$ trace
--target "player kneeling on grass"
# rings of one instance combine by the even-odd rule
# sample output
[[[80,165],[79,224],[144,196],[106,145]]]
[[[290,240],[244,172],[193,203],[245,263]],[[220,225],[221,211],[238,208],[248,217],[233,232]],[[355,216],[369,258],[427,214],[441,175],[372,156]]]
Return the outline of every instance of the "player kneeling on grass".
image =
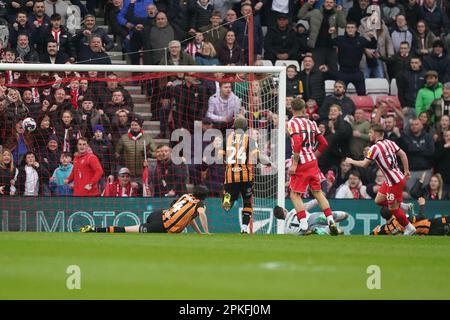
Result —
[[[287,209],[277,206],[274,209],[274,216],[278,219],[285,220],[284,231],[285,234],[303,235],[315,234],[322,235],[331,235],[325,214],[322,212],[318,212],[310,213],[308,212],[318,205],[318,201],[314,199],[304,204],[307,222],[308,222],[308,228],[306,232],[301,231],[299,222],[297,218],[297,213],[295,208],[288,212]],[[347,219],[349,215],[347,212],[341,211],[331,211],[335,222],[340,222]],[[338,228],[338,233],[343,234],[343,230]]]
[[[100,227],[86,226],[81,228],[80,232],[120,233],[180,233],[190,224],[198,234],[202,233],[195,220],[198,215],[199,219],[205,234],[209,234],[206,212],[206,208],[203,202],[207,196],[208,190],[204,185],[195,186],[193,194],[184,194],[172,203],[171,207],[165,210],[159,210],[153,211],[147,219],[145,224],[123,227]]]
[[[432,219],[427,219],[425,215],[425,198],[422,197],[418,199],[419,207],[419,215],[410,215],[408,219],[416,229],[416,235],[426,235],[431,236],[435,235],[442,236],[450,236],[450,215]],[[375,227],[371,233],[371,235],[395,235],[404,233],[405,229],[397,220],[394,216],[391,215],[387,207],[383,207],[381,210],[382,217],[387,220],[386,224]]]
[[[415,227],[408,220],[402,208],[403,192],[406,182],[410,178],[409,165],[406,153],[394,142],[390,140],[384,139],[384,128],[377,124],[373,124],[369,131],[369,140],[374,143],[370,148],[365,159],[358,161],[348,158],[344,161],[349,164],[359,167],[367,168],[370,164],[374,160],[385,176],[386,180],[380,188],[375,199],[375,203],[383,207],[387,206],[392,216],[394,216],[405,230],[403,235],[413,235],[416,231]],[[404,173],[399,168],[397,160],[398,155],[403,163]]]

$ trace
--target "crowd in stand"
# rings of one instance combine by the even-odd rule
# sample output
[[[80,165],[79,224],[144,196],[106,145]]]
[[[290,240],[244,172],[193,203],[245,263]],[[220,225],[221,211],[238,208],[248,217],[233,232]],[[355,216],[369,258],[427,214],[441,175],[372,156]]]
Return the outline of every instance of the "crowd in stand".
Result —
[[[330,146],[318,161],[323,174],[323,188],[329,198],[372,199],[385,179],[375,165],[364,171],[350,167],[342,160],[346,157],[363,158],[370,144],[368,133],[371,122],[385,126],[385,137],[395,141],[408,155],[412,177],[405,191],[407,197],[425,196],[429,199],[448,199],[450,189],[450,138],[450,19],[450,0],[388,0],[380,1],[358,0],[288,0],[115,0],[104,2],[88,0],[85,5],[79,1],[47,0],[0,0],[0,49],[3,63],[112,64],[108,53],[118,46],[131,64],[162,65],[262,65],[263,61],[296,60],[301,68],[291,64],[287,68],[286,101],[288,120],[290,116],[290,101],[299,95],[307,102],[309,116],[318,123]],[[0,77],[0,195],[17,195],[134,196],[143,194],[157,197],[174,196],[186,192],[188,184],[206,183],[213,195],[220,196],[224,170],[223,165],[174,163],[171,157],[172,145],[155,143],[155,137],[144,130],[144,117],[135,111],[135,101],[116,74],[26,72],[2,71]],[[249,117],[247,105],[252,104],[253,110],[251,127],[258,128],[277,128],[276,79],[255,75],[256,79],[248,79],[245,74],[232,75],[248,82],[230,81],[225,74],[215,73],[212,79],[184,74],[139,82],[148,99],[149,113],[160,122],[160,140],[169,138],[174,129],[181,128],[193,133],[195,121],[201,121],[202,130],[229,128],[237,115]],[[358,96],[366,96],[366,78],[396,79],[399,104],[391,98],[378,98],[370,110],[359,108],[347,93],[348,84],[352,83]],[[73,29],[71,7],[79,6],[84,23]],[[23,122],[26,117],[35,118],[37,129],[29,132]],[[325,80],[334,80],[333,94],[325,95]],[[97,26],[96,17],[100,11],[109,30]],[[251,15],[253,43],[249,41],[249,23]],[[286,159],[290,157],[288,136]],[[268,153],[273,146],[265,145]]]

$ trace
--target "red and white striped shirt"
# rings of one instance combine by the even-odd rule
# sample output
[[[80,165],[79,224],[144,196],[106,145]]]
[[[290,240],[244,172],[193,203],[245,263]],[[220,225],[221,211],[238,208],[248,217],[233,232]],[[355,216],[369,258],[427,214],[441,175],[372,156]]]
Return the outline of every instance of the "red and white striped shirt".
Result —
[[[404,175],[400,169],[399,170],[396,154],[400,149],[398,145],[394,142],[390,140],[384,139],[376,142],[369,150],[367,156],[368,159],[376,161],[377,165],[383,173],[389,186],[395,185],[400,182],[404,179]]]
[[[318,161],[314,153],[316,149],[317,143],[317,135],[321,134],[316,123],[312,121],[307,118],[297,117],[293,117],[288,123],[288,131],[291,137],[296,134],[300,134],[302,139],[302,146],[300,150],[300,164],[304,164],[309,163],[313,161]]]

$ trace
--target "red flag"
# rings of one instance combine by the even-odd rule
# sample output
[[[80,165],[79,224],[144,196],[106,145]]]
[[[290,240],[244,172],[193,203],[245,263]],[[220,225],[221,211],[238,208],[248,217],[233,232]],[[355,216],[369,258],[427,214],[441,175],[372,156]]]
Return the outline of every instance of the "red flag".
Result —
[[[151,195],[150,189],[149,186],[149,175],[148,166],[145,166],[143,172],[142,178],[143,190],[143,197],[150,197]]]

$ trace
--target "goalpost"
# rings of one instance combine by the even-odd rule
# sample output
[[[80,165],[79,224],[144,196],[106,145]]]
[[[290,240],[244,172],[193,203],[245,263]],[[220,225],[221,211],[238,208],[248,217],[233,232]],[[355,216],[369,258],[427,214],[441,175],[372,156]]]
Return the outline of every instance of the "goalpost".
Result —
[[[80,136],[81,132],[95,139],[95,117],[104,128],[104,138],[111,141],[110,154],[103,154],[104,159],[115,163],[104,166],[103,187],[109,183],[107,178],[111,172],[117,176],[119,168],[131,163],[124,160],[124,153],[118,156],[111,150],[117,150],[117,139],[121,137],[117,132],[117,111],[111,94],[121,88],[130,93],[134,108],[130,114],[141,114],[143,130],[150,134],[158,145],[169,143],[172,148],[172,153],[181,151],[177,142],[186,142],[186,133],[192,134],[192,150],[182,149],[180,156],[186,177],[179,175],[179,171],[172,172],[171,182],[183,179],[188,187],[212,178],[216,183],[211,185],[216,197],[210,219],[217,215],[217,225],[222,223],[231,225],[222,232],[234,232],[239,217],[233,214],[240,211],[243,203],[235,204],[235,211],[230,214],[220,213],[217,205],[220,201],[217,188],[223,187],[223,177],[214,176],[223,174],[223,169],[206,167],[204,163],[194,163],[198,157],[199,143],[195,134],[201,134],[200,144],[207,144],[208,133],[206,124],[209,97],[214,94],[219,95],[220,83],[232,83],[232,93],[241,101],[242,113],[249,122],[249,133],[257,140],[260,151],[269,156],[276,168],[260,164],[255,165],[254,175],[253,228],[255,233],[282,233],[283,222],[273,218],[272,208],[276,205],[285,207],[286,181],[285,167],[286,77],[286,67],[244,66],[168,66],[136,65],[8,64],[0,64],[0,71],[15,74],[15,82],[0,85],[17,90],[21,96],[25,91],[39,92],[38,107],[34,103],[22,102],[33,107],[27,116],[35,117],[38,128],[34,132],[25,132],[37,147],[44,149],[46,140],[42,137],[46,131],[41,127],[43,118],[48,118],[52,127],[57,127],[54,122],[63,123],[62,114],[69,108]],[[133,210],[124,202],[120,202],[121,208],[111,217],[102,215],[99,221],[89,213],[89,204],[100,207],[104,205],[105,198],[99,199],[68,197],[56,197],[53,190],[42,190],[38,196],[53,196],[43,201],[58,201],[58,212],[64,209],[70,211],[72,206],[81,206],[80,202],[85,203],[83,219],[99,224],[105,224],[107,219],[114,219],[114,223],[121,223],[117,216],[117,212],[124,215],[129,211],[129,216],[136,222],[136,215],[142,221],[147,211],[164,206],[173,193],[156,193],[155,189],[151,190],[151,198],[144,199],[150,204],[143,209],[142,218],[137,214],[131,216]],[[38,209],[32,198],[23,199],[14,195],[0,206],[4,213],[17,210],[33,212]],[[103,114],[89,113],[88,121],[83,115],[82,99],[94,100],[94,108],[101,109]],[[159,174],[154,154],[147,155],[149,149],[145,149],[145,156],[150,162],[149,170],[155,170],[153,174]],[[55,102],[55,92],[61,88],[65,89],[64,108]],[[129,168],[137,183],[142,175],[142,168]],[[60,136],[59,146],[70,146],[66,138]],[[20,104],[8,96],[7,103]],[[168,125],[169,141],[163,131]],[[164,181],[158,188],[167,187],[168,181]],[[205,147],[200,147],[203,162]],[[131,105],[129,101],[122,105],[126,109]],[[77,224],[75,217],[70,228]],[[43,112],[43,104],[49,104]],[[75,152],[73,144],[70,152]],[[4,218],[1,223],[5,229]],[[117,199],[111,201],[119,204]],[[223,231],[217,227],[218,233]],[[112,72],[116,77],[111,78]]]

